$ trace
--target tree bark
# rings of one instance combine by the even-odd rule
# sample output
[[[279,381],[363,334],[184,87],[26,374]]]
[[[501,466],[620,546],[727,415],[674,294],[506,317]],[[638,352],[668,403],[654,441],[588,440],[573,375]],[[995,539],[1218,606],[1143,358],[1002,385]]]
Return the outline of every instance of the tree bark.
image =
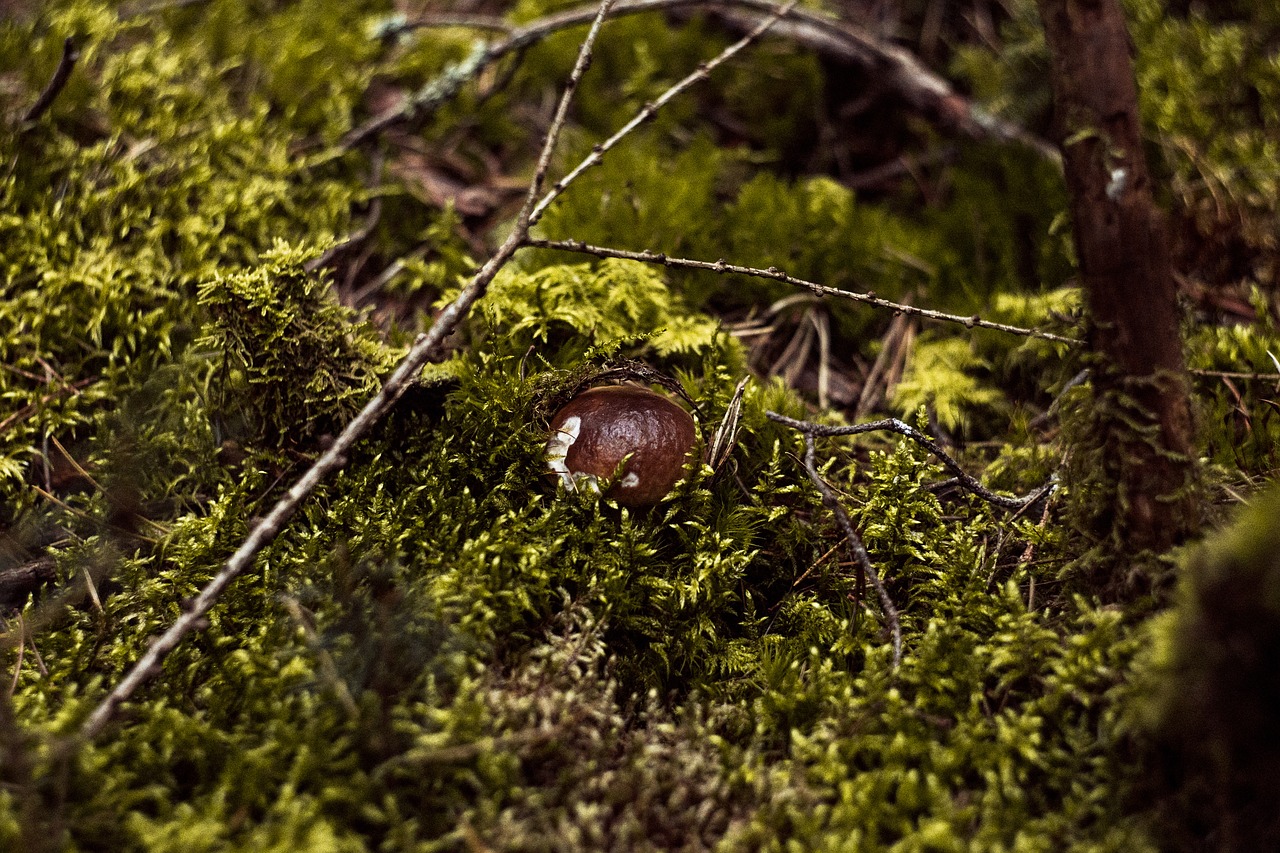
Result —
[[[18,565],[0,565],[0,615],[6,615],[5,611],[12,609],[20,609],[26,602],[30,594],[38,591],[41,587],[54,581],[56,576],[54,559],[46,556],[36,558]]]
[[[1164,550],[1185,538],[1199,521],[1191,486],[1195,481],[1192,423],[1170,255],[1164,219],[1154,203],[1142,143],[1131,45],[1120,0],[1037,0],[1051,55],[1056,131],[1063,155],[1081,277],[1091,318],[1090,343],[1104,362],[1094,379],[1100,417],[1099,436],[1105,471],[1115,482],[1115,511],[1106,522],[1110,534],[1127,551]]]

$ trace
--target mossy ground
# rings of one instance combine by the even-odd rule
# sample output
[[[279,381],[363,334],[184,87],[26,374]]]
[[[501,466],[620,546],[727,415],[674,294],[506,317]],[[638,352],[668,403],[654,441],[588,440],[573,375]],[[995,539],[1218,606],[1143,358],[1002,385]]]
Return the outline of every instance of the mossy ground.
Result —
[[[215,1],[143,11],[70,0],[24,6],[0,31],[0,520],[5,566],[52,557],[57,581],[4,617],[0,688],[0,850],[1139,850],[1214,837],[1213,819],[1197,810],[1187,837],[1167,832],[1178,803],[1248,745],[1180,753],[1190,734],[1160,722],[1187,713],[1169,672],[1235,697],[1196,665],[1199,645],[1251,643],[1213,632],[1214,602],[1258,599],[1256,621],[1274,620],[1275,551],[1237,537],[1184,560],[1182,603],[1153,621],[1157,598],[1102,604],[1087,580],[1102,547],[1070,522],[1111,499],[1079,475],[1046,508],[1019,517],[943,487],[943,469],[909,441],[821,441],[820,453],[902,615],[906,657],[895,671],[885,629],[800,463],[801,438],[764,416],[810,412],[803,392],[762,374],[747,390],[738,445],[726,470],[698,467],[653,511],[631,512],[589,495],[556,494],[541,465],[550,406],[592,370],[633,357],[676,376],[712,431],[746,371],[771,372],[805,323],[826,324],[833,370],[856,379],[892,344],[890,318],[847,305],[788,302],[763,342],[727,331],[791,294],[782,285],[528,251],[502,273],[455,343],[298,514],[95,743],[68,745],[79,723],[388,373],[433,306],[458,288],[507,214],[503,169],[526,176],[543,94],[562,81],[580,36],[565,32],[530,50],[513,72],[469,87],[424,125],[364,151],[337,148],[381,86],[420,87],[471,51],[474,31],[434,29],[396,46],[371,36],[390,3]],[[656,120],[569,191],[539,227],[544,235],[749,264],[946,310],[1068,331],[1078,322],[1059,177],[1031,153],[960,142],[943,170],[859,198],[812,149],[829,69],[787,41],[769,41]],[[1262,2],[1210,16],[1130,3],[1154,158],[1177,221],[1188,297],[1188,357],[1195,368],[1269,372],[1280,347],[1275,321],[1275,102],[1280,70],[1264,50],[1280,23]],[[874,406],[967,441],[962,459],[994,488],[1025,493],[1078,453],[1087,389],[1062,398],[1063,434],[1036,421],[1084,361],[1072,347],[956,327],[919,329],[900,383]],[[638,16],[609,25],[560,155],[566,164],[723,41],[712,24]],[[1224,496],[1253,491],[1276,468],[1277,412],[1265,384],[1200,377],[1195,387],[1212,479]],[[1045,103],[1032,5],[1013,3],[1000,54],[962,46],[951,69],[985,100],[1034,125]],[[39,122],[18,119],[53,72],[67,35],[84,51],[68,87]],[[897,119],[879,143],[909,150],[943,144],[930,129]],[[444,174],[482,183],[484,196],[437,197]],[[1220,567],[1240,564],[1240,588],[1203,595]],[[310,264],[370,220],[366,241]],[[555,4],[522,2],[510,17],[529,21]],[[398,277],[364,291],[393,260],[408,257]],[[1247,813],[1228,840],[1252,839]],[[1217,726],[1221,703],[1196,706]]]

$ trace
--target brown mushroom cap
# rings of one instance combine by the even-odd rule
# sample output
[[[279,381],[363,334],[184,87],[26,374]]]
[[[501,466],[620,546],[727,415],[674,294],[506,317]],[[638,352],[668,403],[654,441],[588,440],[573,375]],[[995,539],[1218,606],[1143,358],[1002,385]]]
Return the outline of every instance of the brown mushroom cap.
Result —
[[[606,495],[627,507],[643,507],[657,503],[680,478],[686,461],[696,442],[695,424],[689,413],[669,398],[645,389],[629,386],[608,386],[591,389],[579,394],[556,413],[551,424],[552,434],[547,446],[547,465],[570,487],[599,488],[598,482],[618,476]]]

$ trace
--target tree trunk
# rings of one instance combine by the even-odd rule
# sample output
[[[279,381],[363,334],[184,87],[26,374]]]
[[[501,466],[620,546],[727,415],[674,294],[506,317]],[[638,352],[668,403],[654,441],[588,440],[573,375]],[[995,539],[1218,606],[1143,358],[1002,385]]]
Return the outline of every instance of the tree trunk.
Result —
[[[1038,0],[1050,52],[1057,132],[1063,154],[1079,265],[1091,318],[1090,344],[1104,363],[1094,376],[1103,466],[1115,489],[1115,510],[1105,522],[1106,530],[1127,553],[1147,549],[1162,551],[1185,538],[1198,522],[1192,487],[1195,480],[1192,425],[1171,262],[1164,219],[1154,204],[1142,144],[1130,41],[1120,0]]]

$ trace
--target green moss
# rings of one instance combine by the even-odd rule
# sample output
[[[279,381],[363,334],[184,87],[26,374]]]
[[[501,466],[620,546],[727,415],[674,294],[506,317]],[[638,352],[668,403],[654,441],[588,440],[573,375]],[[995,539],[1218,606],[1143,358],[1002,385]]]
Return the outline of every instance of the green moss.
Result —
[[[314,248],[299,250],[276,244],[253,269],[216,278],[199,286],[197,305],[213,319],[199,343],[221,353],[217,407],[223,423],[234,418],[255,442],[261,440],[275,447],[307,444],[322,432],[337,430],[350,419],[377,388],[377,370],[390,367],[390,355],[381,347],[371,329],[352,325],[349,313],[333,303],[326,282],[304,271],[305,262],[320,253]]]
[[[1237,699],[1242,687],[1190,654],[1213,629],[1219,586],[1267,587],[1266,539],[1229,539],[1188,563],[1185,600],[1173,617],[1144,625],[1141,608],[1100,607],[1087,596],[1078,538],[1051,507],[1014,518],[942,485],[943,469],[911,441],[873,436],[819,441],[820,465],[851,515],[900,613],[906,656],[895,670],[882,613],[840,548],[840,533],[799,463],[804,442],[764,413],[806,416],[806,404],[778,381],[747,386],[737,447],[720,471],[698,463],[661,504],[642,513],[555,487],[542,463],[550,409],[585,376],[628,357],[673,375],[694,402],[703,436],[717,428],[746,365],[745,351],[711,313],[744,312],[791,293],[775,285],[531,251],[502,272],[452,344],[244,574],[93,744],[65,739],[239,544],[255,521],[371,394],[417,328],[417,312],[448,297],[473,265],[472,220],[427,202],[413,176],[389,168],[371,189],[369,157],[326,148],[366,117],[371,80],[418,88],[473,50],[474,33],[454,28],[389,45],[368,37],[387,4],[208,2],[121,21],[112,5],[71,0],[0,25],[0,69],[25,104],[51,74],[66,34],[83,38],[85,57],[54,109],[32,127],[0,126],[0,417],[0,524],[6,560],[52,557],[57,584],[5,618],[0,668],[0,846],[34,850],[307,849],[1148,850],[1160,840],[1135,756],[1160,742],[1134,719],[1142,689],[1175,742],[1184,702],[1164,667]],[[1051,223],[1063,205],[1057,176],[1021,155],[964,147],[949,188],[922,210],[907,199],[863,199],[825,176],[786,177],[760,170],[804,136],[823,83],[820,65],[780,40],[726,68],[706,88],[755,124],[754,149],[724,147],[701,126],[699,101],[688,102],[631,139],[569,190],[541,224],[547,235],[780,268],[827,283],[1031,325],[1071,326],[1070,255]],[[1053,473],[1067,445],[1037,439],[1019,408],[1077,373],[1077,357],[1059,344],[936,330],[920,336],[895,404],[910,415],[999,440],[963,453],[993,486],[1023,492]],[[653,14],[611,24],[571,127],[564,163],[717,46],[705,21],[680,30]],[[396,143],[438,154],[466,121],[476,147],[462,153],[528,171],[526,108],[562,77],[578,38],[570,32],[531,49],[506,86],[486,100],[476,87]],[[357,255],[372,269],[416,252],[369,319],[339,304],[347,283],[308,264],[362,224],[374,197],[384,208]],[[1267,368],[1273,328],[1195,330],[1197,366]],[[1210,58],[1216,87],[1245,32],[1203,21],[1160,23],[1147,14],[1135,29],[1142,44],[1164,26]],[[1268,468],[1273,424],[1255,413],[1248,441],[1214,435],[1216,461],[1248,476]],[[872,355],[888,318],[846,305],[832,308],[834,351]],[[1067,482],[1071,505],[1103,512],[1113,498],[1084,476]],[[1179,81],[1163,111],[1196,90],[1164,57],[1148,73]],[[1153,637],[1167,657],[1134,665]],[[1001,66],[992,97],[1022,78]],[[526,3],[515,17],[540,15],[549,4]]]
[[[1280,840],[1280,826],[1271,805],[1276,795],[1276,780],[1270,770],[1278,759],[1274,727],[1280,704],[1272,649],[1280,633],[1280,547],[1274,521],[1280,509],[1280,499],[1273,488],[1240,513],[1229,528],[1183,555],[1176,607],[1147,626],[1147,650],[1139,664],[1133,699],[1133,726],[1139,733],[1154,732],[1154,743],[1139,742],[1152,751],[1148,758],[1156,769],[1141,791],[1159,803],[1154,822],[1166,844],[1179,849],[1263,850]]]
[[[718,327],[710,318],[690,313],[670,292],[662,276],[650,265],[609,259],[594,265],[548,267],[528,276],[513,272],[500,274],[480,307],[486,348],[507,355],[522,355],[531,348],[541,359],[566,366],[580,362],[593,348],[643,342],[659,359],[696,355],[715,345]]]

